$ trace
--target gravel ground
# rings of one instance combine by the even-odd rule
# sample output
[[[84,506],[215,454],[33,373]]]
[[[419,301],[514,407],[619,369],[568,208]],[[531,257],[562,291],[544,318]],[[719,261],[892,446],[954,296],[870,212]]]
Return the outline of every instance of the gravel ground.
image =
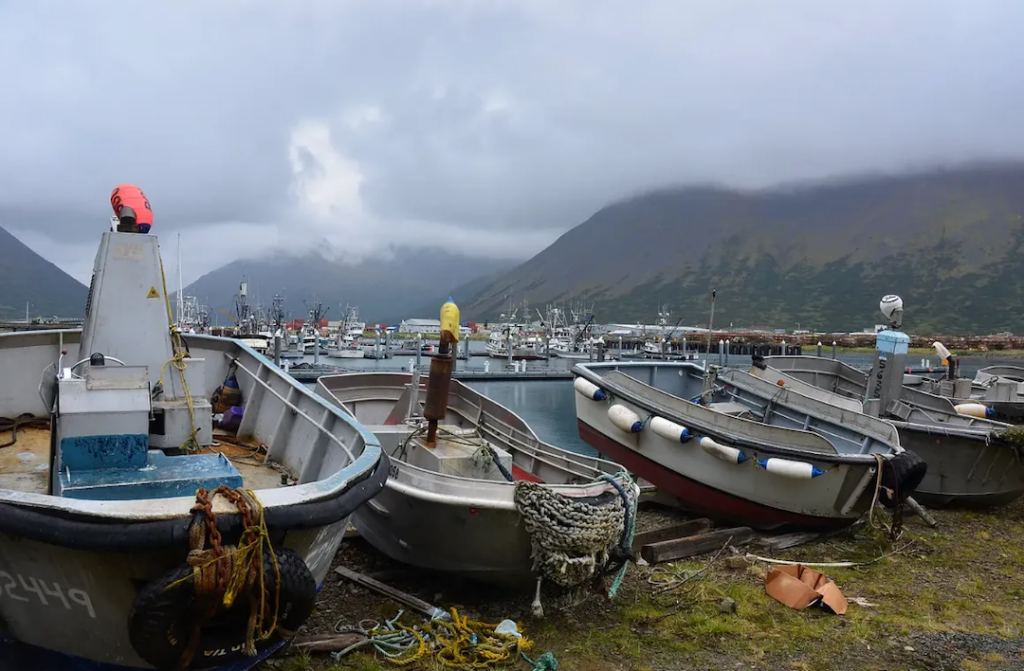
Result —
[[[561,671],[581,668],[591,671],[709,671],[721,669],[764,669],[770,671],[984,671],[1024,670],[1024,639],[1016,638],[1024,629],[1024,604],[1011,595],[1019,578],[1011,548],[1024,546],[1024,501],[999,511],[983,514],[936,511],[942,532],[929,530],[915,517],[907,521],[908,535],[919,537],[912,549],[865,573],[849,572],[836,580],[848,597],[863,595],[882,606],[871,613],[899,611],[899,603],[927,599],[937,618],[924,629],[904,626],[853,612],[842,618],[821,613],[794,613],[763,595],[764,566],[743,566],[743,561],[719,561],[708,574],[714,590],[745,588],[737,596],[742,613],[761,612],[774,624],[763,625],[755,616],[734,647],[728,638],[736,633],[723,625],[717,612],[717,598],[710,605],[714,618],[699,622],[700,632],[685,632],[691,647],[677,647],[656,624],[643,624],[648,612],[655,618],[666,606],[651,603],[650,568],[632,567],[615,603],[590,592],[574,603],[544,591],[545,620],[537,621],[530,617],[531,594],[504,591],[445,575],[415,570],[384,558],[359,538],[346,539],[333,563],[367,574],[436,605],[494,623],[507,617],[523,623],[525,634],[536,641],[535,654],[551,649],[559,659]],[[301,634],[330,633],[338,623],[347,626],[395,615],[397,608],[387,600],[332,573],[325,581],[316,610]],[[873,551],[864,531],[785,551],[788,558],[825,562]],[[784,652],[758,653],[758,635],[779,636],[772,628],[799,627],[808,622],[822,632],[821,639],[805,639]],[[278,658],[269,666],[287,671],[393,668],[363,656],[339,668],[325,655],[292,667]],[[637,531],[663,527],[686,519],[671,508],[643,506]],[[959,603],[955,622],[943,623],[945,597]],[[961,566],[947,555],[957,546],[968,550]],[[977,550],[994,542],[1003,542],[1004,554]],[[686,620],[676,626],[688,626],[698,620]],[[521,662],[508,668],[528,669]],[[441,667],[430,664],[420,668],[435,670]]]

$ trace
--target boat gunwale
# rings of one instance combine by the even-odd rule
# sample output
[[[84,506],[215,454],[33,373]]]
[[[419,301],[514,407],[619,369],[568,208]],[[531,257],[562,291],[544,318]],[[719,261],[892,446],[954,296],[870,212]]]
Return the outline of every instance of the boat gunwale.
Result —
[[[432,482],[438,483],[438,488],[444,490],[443,482],[452,482],[484,488],[479,494],[490,493],[494,496],[456,496],[389,477],[384,485],[405,495],[438,503],[504,510],[515,510],[514,497],[515,482],[471,478],[437,472],[388,456],[395,463],[400,464],[401,470],[409,470]],[[587,483],[541,483],[544,488],[573,498],[587,498],[618,490],[610,481],[599,479],[606,474],[625,489],[631,482],[621,474],[629,472],[622,465],[599,456],[587,457],[598,463],[608,465],[612,469],[604,471],[572,459],[578,454],[542,440],[517,413],[458,380],[451,380],[458,398],[465,400],[468,392],[478,400],[488,402],[503,409],[520,422],[526,431],[501,421],[502,425],[528,435],[538,443],[539,451],[549,451],[555,455],[566,454],[568,462],[594,472],[594,480]],[[335,380],[379,377],[405,381],[400,385],[388,385],[389,389],[403,392],[414,376],[408,373],[389,371],[354,372],[323,376],[318,381],[317,390],[329,394],[340,407],[345,407],[329,385]],[[477,422],[462,414],[470,422],[479,431]],[[372,387],[363,384],[359,389],[369,391]],[[371,398],[349,400],[377,400]],[[554,468],[562,467],[548,462]],[[425,388],[421,382],[420,391]]]
[[[923,432],[934,435],[954,436],[988,441],[998,444],[998,439],[993,435],[1014,425],[986,418],[971,418],[971,423],[951,425],[931,416],[936,413],[965,418],[969,416],[957,414],[953,409],[953,403],[949,398],[925,391],[904,386],[904,393],[918,394],[949,403],[951,412],[921,406],[915,403],[913,398],[901,398],[900,400],[929,418],[934,423],[924,423],[917,421],[908,421],[888,417],[883,419],[900,429]],[[868,374],[844,362],[827,358],[810,355],[764,356],[768,369],[777,373],[786,375],[815,389],[828,390],[793,375],[798,373],[828,376],[855,384],[866,383]],[[811,366],[800,368],[777,368],[771,365],[773,360],[807,360],[809,359],[826,362],[836,370],[817,369]],[[864,376],[863,380],[844,375],[849,372]],[[805,396],[797,388],[791,387],[790,391]],[[842,396],[837,392],[829,392]]]
[[[875,454],[854,454],[837,452],[831,453],[797,449],[769,443],[751,437],[734,434],[716,427],[709,428],[697,418],[683,416],[671,409],[640,397],[591,369],[607,369],[612,370],[624,368],[667,367],[678,369],[692,369],[704,372],[704,368],[689,362],[660,361],[653,364],[649,362],[624,362],[575,364],[572,369],[573,373],[652,413],[693,426],[712,436],[721,436],[733,444],[750,448],[769,454],[792,458],[855,466],[875,466],[877,462]],[[768,425],[737,417],[739,421],[758,427],[759,432],[769,428],[773,432],[785,433],[819,435],[814,432]],[[889,459],[899,450],[894,447],[893,453],[877,455]],[[716,411],[705,408],[709,413]],[[640,382],[653,389],[657,388]]]
[[[322,399],[276,366],[268,358],[237,339],[201,334],[188,334],[186,344],[195,340],[229,344],[250,355],[276,375],[356,431],[364,443],[362,452],[348,464],[324,479],[288,487],[254,490],[270,519],[278,510],[332,501],[373,475],[383,463],[386,471],[389,461],[377,438],[353,417]],[[85,522],[81,518],[135,525],[154,522],[190,520],[194,497],[151,498],[108,501],[69,498],[0,488],[0,505],[32,509],[36,512],[46,511]],[[42,329],[0,335],[0,347],[8,339],[29,335],[81,333],[81,329]],[[215,509],[220,514],[238,516],[234,507],[217,499]],[[324,431],[315,421],[313,425]]]

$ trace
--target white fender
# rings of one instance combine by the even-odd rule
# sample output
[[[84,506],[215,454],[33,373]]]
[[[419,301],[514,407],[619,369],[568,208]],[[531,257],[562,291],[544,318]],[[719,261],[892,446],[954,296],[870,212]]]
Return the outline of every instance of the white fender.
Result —
[[[736,448],[729,446],[719,444],[709,437],[704,436],[699,439],[699,443],[703,450],[710,455],[729,463],[736,464],[746,461],[748,458],[743,452]]]
[[[624,432],[633,433],[639,433],[643,428],[643,423],[640,418],[636,413],[624,406],[615,404],[609,407],[607,412],[609,420],[618,428]]]
[[[769,458],[769,459],[758,461],[758,464],[768,472],[793,479],[809,480],[825,473],[810,463],[776,458]]]
[[[676,423],[661,417],[656,417],[651,418],[650,425],[651,430],[657,435],[674,442],[685,443],[689,441],[693,436],[689,429]]]
[[[597,401],[603,401],[606,397],[606,393],[599,387],[583,377],[576,377],[574,383],[574,387],[576,391],[587,398]]]
[[[980,403],[962,403],[953,407],[958,414],[982,418],[986,418],[994,415],[994,410]]]

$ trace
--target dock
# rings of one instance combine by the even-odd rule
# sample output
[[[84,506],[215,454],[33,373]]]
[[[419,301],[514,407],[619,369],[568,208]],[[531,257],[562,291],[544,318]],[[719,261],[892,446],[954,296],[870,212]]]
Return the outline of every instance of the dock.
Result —
[[[541,369],[537,370],[457,370],[452,372],[452,378],[457,380],[496,381],[529,381],[552,380],[573,380],[573,375],[569,369],[561,370]],[[307,383],[313,383],[323,376],[351,373],[365,373],[374,371],[363,369],[344,369],[340,368],[335,370],[307,369],[289,370],[288,373],[297,381]],[[429,374],[429,366],[420,366],[421,375]],[[408,372],[408,369],[391,371],[389,372]]]
[[[452,378],[462,380],[494,381],[503,380],[525,381],[546,380],[573,380],[573,373],[569,370],[559,370],[542,369],[538,370],[511,371],[501,370],[494,371],[472,370],[453,371]]]

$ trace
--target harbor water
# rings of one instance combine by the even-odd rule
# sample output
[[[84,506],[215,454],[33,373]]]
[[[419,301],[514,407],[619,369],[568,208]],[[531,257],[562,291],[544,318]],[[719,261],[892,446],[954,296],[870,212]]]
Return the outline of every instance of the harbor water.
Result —
[[[468,379],[465,384],[516,412],[526,421],[542,440],[575,452],[591,455],[596,454],[595,450],[580,439],[576,423],[574,389],[571,381],[562,379],[533,381],[513,380],[481,381]],[[331,359],[325,356],[320,356],[320,362],[352,371],[408,371],[411,364],[416,364],[416,356],[403,355],[387,359]],[[961,376],[973,377],[979,368],[995,365],[1021,365],[1021,360],[976,356],[961,357]],[[503,359],[481,356],[472,356],[467,360],[462,358],[456,363],[460,370],[502,370],[507,362]],[[568,370],[578,361],[561,358],[524,362],[529,370]],[[836,358],[850,365],[866,370],[872,365],[873,353],[839,353]],[[734,366],[749,363],[749,357],[732,355],[727,363]],[[471,352],[483,352],[485,343],[471,340]],[[924,357],[909,355],[908,364],[919,365]],[[429,365],[429,354],[422,354],[420,364]],[[712,354],[711,364],[719,364],[718,355]],[[940,363],[933,354],[929,363],[936,366]],[[608,355],[615,357],[616,353],[613,347]],[[303,360],[312,362],[313,356],[306,356]]]

